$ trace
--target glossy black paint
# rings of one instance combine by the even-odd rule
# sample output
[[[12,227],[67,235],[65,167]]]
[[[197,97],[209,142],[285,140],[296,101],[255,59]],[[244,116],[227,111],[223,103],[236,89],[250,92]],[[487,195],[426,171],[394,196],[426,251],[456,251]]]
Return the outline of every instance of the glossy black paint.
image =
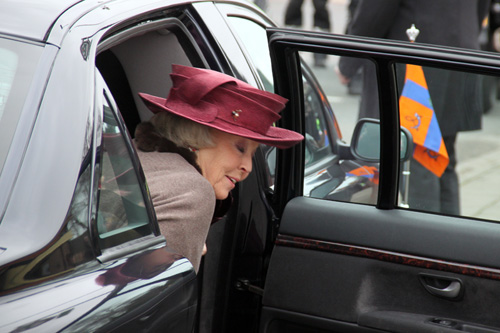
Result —
[[[5,291],[0,295],[2,312],[1,330],[7,332],[14,331],[19,332],[31,329],[42,331],[85,331],[102,332],[117,331],[152,332],[164,330],[167,323],[179,331],[189,331],[192,327],[197,301],[195,296],[196,282],[194,273],[189,262],[168,249],[163,247],[140,252],[132,257],[115,261],[105,265],[95,261],[68,272],[64,277],[50,281],[36,280],[36,288],[27,288],[17,292]]]
[[[11,151],[2,171],[2,196],[0,206],[0,332],[35,330],[43,332],[68,331],[104,332],[115,331],[153,332],[166,330],[184,332],[192,330],[197,306],[197,289],[196,276],[190,263],[166,247],[164,238],[159,234],[151,203],[146,202],[150,223],[149,234],[112,248],[102,250],[96,226],[94,206],[79,205],[86,200],[95,204],[99,187],[98,164],[101,155],[102,103],[103,86],[95,77],[95,67],[92,60],[96,51],[96,41],[88,38],[104,27],[108,27],[109,21],[93,21],[93,9],[98,13],[109,8],[101,1],[75,2],[73,9],[61,15],[63,9],[74,4],[57,1],[31,7],[29,2],[16,2],[16,8],[29,7],[23,14],[25,23],[34,14],[33,25],[25,25],[27,29],[12,29],[7,18],[0,29],[0,38],[27,38],[26,43],[43,49],[16,134],[12,142]],[[113,21],[124,12],[134,15],[146,15],[150,9],[161,9],[158,4],[139,8],[135,5],[114,6],[108,18]],[[129,137],[125,142],[143,193],[147,195],[145,181]],[[121,132],[126,133],[124,121],[116,114]],[[81,51],[82,41],[88,41],[85,55]],[[10,10],[2,10],[1,16],[13,16]],[[86,20],[92,20],[95,24],[78,26]]]

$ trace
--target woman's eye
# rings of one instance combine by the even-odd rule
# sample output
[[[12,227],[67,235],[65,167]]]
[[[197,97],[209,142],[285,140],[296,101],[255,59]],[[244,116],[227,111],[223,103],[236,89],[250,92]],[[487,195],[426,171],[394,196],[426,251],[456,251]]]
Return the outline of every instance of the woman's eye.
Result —
[[[241,153],[245,153],[245,149],[246,150],[244,145],[240,144],[237,144],[235,145],[237,150]]]

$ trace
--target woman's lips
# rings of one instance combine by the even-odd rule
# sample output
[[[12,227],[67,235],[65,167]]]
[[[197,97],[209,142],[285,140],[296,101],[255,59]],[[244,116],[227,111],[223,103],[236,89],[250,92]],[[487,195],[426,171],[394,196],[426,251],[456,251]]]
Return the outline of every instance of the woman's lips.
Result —
[[[230,183],[231,183],[233,189],[235,186],[235,185],[238,181],[238,179],[232,177],[226,176]]]

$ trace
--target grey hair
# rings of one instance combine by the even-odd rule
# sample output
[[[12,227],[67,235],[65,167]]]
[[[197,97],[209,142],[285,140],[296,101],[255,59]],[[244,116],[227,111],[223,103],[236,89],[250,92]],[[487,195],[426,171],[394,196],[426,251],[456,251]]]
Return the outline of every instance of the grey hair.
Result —
[[[213,147],[215,145],[212,138],[211,128],[179,116],[166,112],[159,112],[152,117],[150,121],[158,132],[162,136],[171,141],[179,147],[186,148],[193,148],[197,149],[209,147]]]

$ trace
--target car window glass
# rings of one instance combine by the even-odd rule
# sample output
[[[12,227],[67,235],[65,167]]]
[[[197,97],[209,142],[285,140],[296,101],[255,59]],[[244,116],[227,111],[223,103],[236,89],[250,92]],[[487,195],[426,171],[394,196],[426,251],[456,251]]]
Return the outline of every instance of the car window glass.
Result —
[[[1,171],[11,143],[21,111],[31,83],[36,65],[43,49],[34,45],[1,38],[0,39],[0,171]]]
[[[303,85],[305,101],[305,128],[306,148],[305,165],[306,167],[318,162],[327,157],[333,154],[331,146],[330,129],[326,119],[327,115],[318,91],[303,77]]]
[[[123,132],[112,109],[105,102],[102,132],[102,141],[99,151],[100,155],[98,167],[101,171],[99,182],[97,221],[97,228],[100,239],[104,247],[109,247],[152,233],[146,208],[136,171],[133,165]]]
[[[376,88],[375,67],[371,61],[352,57],[341,57],[308,52],[299,52],[301,61],[309,68],[316,78],[321,88],[313,87],[304,82],[303,86],[305,103],[304,109],[305,115],[306,139],[305,144],[304,195],[317,198],[369,204],[375,204],[377,199],[379,164],[375,162],[358,158],[351,154],[349,149],[356,125],[361,118],[379,119],[378,94]],[[371,103],[360,105],[361,87],[367,79],[375,85]],[[356,148],[360,151],[365,151],[365,155],[378,155],[380,148],[376,142],[368,141],[370,145]],[[343,66],[345,73],[349,73],[349,77],[344,78],[344,85],[336,72],[337,66]],[[331,107],[330,112],[326,112],[325,104]],[[349,154],[340,153],[341,149]],[[321,58],[325,64],[317,61]],[[327,135],[329,131],[336,135]],[[363,79],[363,70],[366,74]],[[334,153],[325,153],[327,150]]]
[[[246,51],[251,59],[264,86],[265,90],[274,92],[271,62],[268,52],[264,54],[263,50],[268,50],[268,45],[266,31],[264,27],[254,21],[245,18],[234,16],[229,16],[228,18],[231,25],[244,45]]]
[[[5,105],[9,95],[18,65],[18,55],[13,51],[5,48],[1,48],[0,51],[1,66],[0,68],[1,72],[0,93],[0,119],[2,118],[5,109]]]
[[[500,177],[496,171],[499,163],[500,136],[498,130],[500,125],[499,80],[495,77],[414,65],[398,64],[396,68],[399,96],[400,124],[411,131],[414,143],[414,150],[411,160],[404,164],[400,185],[400,193],[406,193],[399,202],[400,207],[423,211],[496,220],[500,220],[500,213],[498,205],[497,185],[500,184]]]

